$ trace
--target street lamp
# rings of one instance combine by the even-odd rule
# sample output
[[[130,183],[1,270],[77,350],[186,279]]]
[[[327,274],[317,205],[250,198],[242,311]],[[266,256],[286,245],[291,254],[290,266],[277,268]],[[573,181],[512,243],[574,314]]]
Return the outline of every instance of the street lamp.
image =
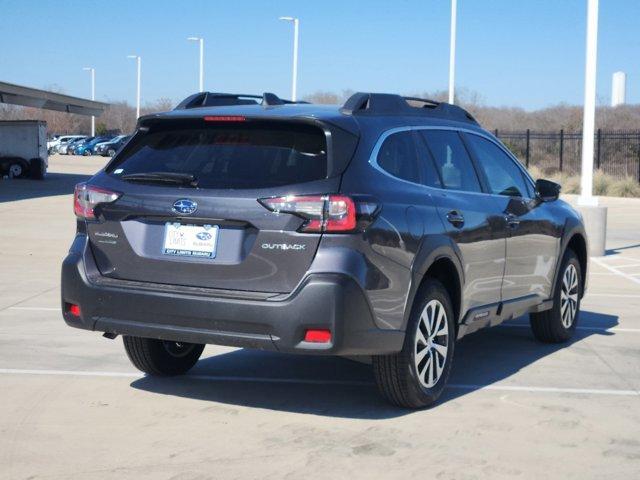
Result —
[[[449,77],[449,87],[448,102],[453,105],[454,102],[455,80],[455,65],[456,43],[456,33],[457,11],[457,0],[451,0],[451,16],[450,39],[450,54]]]
[[[279,20],[287,21],[293,23],[294,27],[293,59],[292,81],[291,98],[292,101],[296,101],[297,87],[297,75],[298,53],[299,26],[299,19],[294,17],[284,16],[279,18]]]
[[[136,115],[136,119],[140,117],[140,112],[141,90],[141,57],[137,55],[128,55],[127,58],[136,59],[137,63],[137,98]]]
[[[204,70],[203,72],[204,64],[204,38],[200,37],[192,37],[187,38],[188,41],[195,41],[199,42],[199,91],[202,92],[204,91]]]
[[[95,100],[95,69],[92,67],[83,67],[84,72],[85,71],[89,71],[91,75],[91,100]],[[91,115],[91,137],[95,136],[95,116]]]

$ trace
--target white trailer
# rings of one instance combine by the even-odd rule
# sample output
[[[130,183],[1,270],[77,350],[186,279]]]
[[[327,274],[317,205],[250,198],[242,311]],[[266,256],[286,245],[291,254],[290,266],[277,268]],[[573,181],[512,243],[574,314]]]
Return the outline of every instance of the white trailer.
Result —
[[[23,121],[0,121],[0,178],[15,178],[28,177],[36,179],[44,179],[48,165],[47,136],[46,121],[25,120]]]

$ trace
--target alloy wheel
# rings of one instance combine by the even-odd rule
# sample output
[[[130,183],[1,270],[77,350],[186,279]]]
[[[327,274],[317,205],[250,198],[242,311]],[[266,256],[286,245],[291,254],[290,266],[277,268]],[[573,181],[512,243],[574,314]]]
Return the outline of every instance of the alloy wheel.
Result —
[[[568,329],[572,326],[577,312],[578,304],[578,276],[576,268],[573,264],[569,264],[564,272],[561,290],[561,317],[563,326]]]
[[[418,322],[415,336],[414,357],[415,367],[422,387],[431,388],[436,384],[442,375],[447,358],[449,334],[446,311],[442,303],[437,300],[430,300],[424,308]]]

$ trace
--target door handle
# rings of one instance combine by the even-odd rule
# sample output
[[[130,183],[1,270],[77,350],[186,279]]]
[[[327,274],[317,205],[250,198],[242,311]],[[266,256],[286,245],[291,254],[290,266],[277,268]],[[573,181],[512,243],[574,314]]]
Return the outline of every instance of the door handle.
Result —
[[[464,224],[464,218],[462,214],[455,210],[451,210],[453,211],[448,212],[446,216],[447,220],[454,226],[458,228],[461,228]]]
[[[507,224],[508,228],[514,229],[518,227],[520,223],[520,222],[519,218],[512,214],[508,214],[506,215],[505,216],[505,220]]]

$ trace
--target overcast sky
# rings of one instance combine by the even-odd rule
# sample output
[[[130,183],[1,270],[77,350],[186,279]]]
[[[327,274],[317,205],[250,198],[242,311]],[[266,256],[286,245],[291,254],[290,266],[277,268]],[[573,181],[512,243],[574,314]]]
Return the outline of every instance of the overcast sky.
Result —
[[[154,0],[124,1],[0,0],[0,80],[29,86],[58,88],[71,95],[90,96],[89,74],[82,67],[96,67],[97,100],[135,100],[135,61],[126,58],[127,53],[142,55],[142,103],[164,97],[177,101],[198,89],[198,52],[196,44],[186,40],[187,35],[205,36],[205,89],[244,93],[272,92],[289,98],[291,69],[292,25],[278,20],[283,14],[300,17],[299,96],[323,90],[340,92],[344,89],[406,93],[441,90],[447,88],[450,0],[342,1]],[[479,93],[486,104],[518,106],[530,109],[562,103],[581,104],[583,91],[586,0],[459,0],[457,85]],[[600,0],[598,98],[608,103],[611,93],[611,74],[618,69],[627,72],[627,102],[640,104],[640,0]]]

